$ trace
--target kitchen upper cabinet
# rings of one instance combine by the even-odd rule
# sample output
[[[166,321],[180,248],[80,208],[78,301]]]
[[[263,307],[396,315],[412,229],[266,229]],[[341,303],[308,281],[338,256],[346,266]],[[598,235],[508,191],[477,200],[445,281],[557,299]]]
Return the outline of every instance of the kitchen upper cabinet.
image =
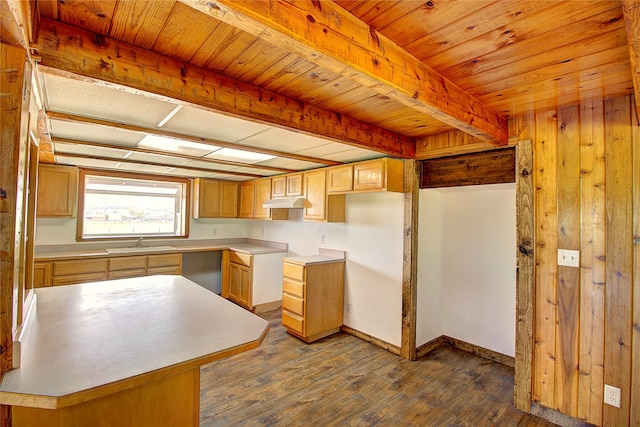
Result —
[[[328,186],[327,189],[328,194],[349,192],[353,190],[353,166],[352,164],[328,168],[327,173]]]
[[[303,173],[303,184],[304,196],[306,200],[306,205],[303,216],[304,220],[310,221],[331,222],[345,222],[345,198],[344,194],[328,195],[326,189],[326,169],[318,169]]]
[[[253,218],[254,208],[254,202],[255,180],[248,181],[240,182],[240,203],[238,215],[239,218]]]
[[[353,183],[353,192],[368,191],[380,191],[403,192],[404,188],[403,182],[404,176],[404,161],[396,159],[383,158],[354,164]]]
[[[283,175],[272,178],[272,198],[294,197],[303,195],[302,186],[302,173],[295,173],[293,174]]]
[[[271,185],[271,178],[262,178],[255,180],[253,218],[256,219],[271,219],[271,213],[269,208],[264,208],[262,204],[271,199],[272,188]]]
[[[238,182],[207,179],[201,178],[194,179],[193,200],[193,218],[234,218],[238,216],[238,200],[239,186]]]
[[[40,164],[38,168],[37,212],[36,213],[38,217],[75,217],[77,208],[78,176],[78,170],[76,167]]]
[[[404,162],[398,159],[382,158],[373,160],[328,168],[328,179],[327,190],[328,194],[336,194],[385,191],[394,192],[404,192]]]

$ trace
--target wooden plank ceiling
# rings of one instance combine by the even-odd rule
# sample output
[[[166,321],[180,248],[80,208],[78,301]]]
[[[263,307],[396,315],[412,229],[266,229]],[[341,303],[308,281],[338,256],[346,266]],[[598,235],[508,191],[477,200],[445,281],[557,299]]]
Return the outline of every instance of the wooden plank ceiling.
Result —
[[[139,96],[153,93],[162,101],[203,107],[199,111],[212,111],[320,138],[306,148],[317,155],[289,159],[301,162],[288,169],[297,170],[381,155],[409,158],[415,156],[415,140],[456,128],[499,146],[507,143],[506,119],[523,113],[573,105],[589,99],[633,94],[633,83],[621,1],[422,0],[353,0],[280,2],[275,0],[228,1],[54,0],[37,0],[28,17],[33,26],[32,41],[44,75],[113,88]],[[317,147],[338,143],[361,150],[350,157],[325,157]],[[257,147],[247,141],[246,148],[294,153],[296,148],[279,146],[277,140]],[[134,116],[145,111],[131,112],[130,122],[105,115],[96,119],[127,124],[143,123]],[[183,133],[215,141],[216,136],[186,129]],[[81,117],[83,112],[69,106],[63,113]],[[250,167],[246,176],[265,173]],[[55,143],[55,122],[50,130]]]

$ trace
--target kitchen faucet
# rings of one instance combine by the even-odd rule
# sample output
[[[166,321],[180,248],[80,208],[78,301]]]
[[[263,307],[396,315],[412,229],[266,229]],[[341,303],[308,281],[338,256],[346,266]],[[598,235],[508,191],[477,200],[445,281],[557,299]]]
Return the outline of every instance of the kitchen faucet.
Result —
[[[142,236],[141,236],[138,237],[137,246],[139,248],[143,246],[141,246],[143,238]]]

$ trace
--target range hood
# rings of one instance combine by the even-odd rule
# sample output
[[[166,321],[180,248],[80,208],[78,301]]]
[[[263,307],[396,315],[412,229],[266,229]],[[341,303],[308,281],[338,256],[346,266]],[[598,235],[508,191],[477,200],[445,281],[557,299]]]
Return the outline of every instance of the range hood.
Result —
[[[283,198],[277,198],[269,200],[263,203],[262,207],[264,208],[277,209],[284,208],[282,209],[305,208],[305,197],[285,197]]]

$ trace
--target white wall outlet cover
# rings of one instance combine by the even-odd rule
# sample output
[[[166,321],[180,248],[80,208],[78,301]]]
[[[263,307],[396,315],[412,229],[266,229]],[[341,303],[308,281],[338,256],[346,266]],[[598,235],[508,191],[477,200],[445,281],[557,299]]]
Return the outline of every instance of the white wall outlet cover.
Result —
[[[605,384],[604,389],[604,403],[615,407],[620,408],[621,394],[620,388],[615,387]]]
[[[558,249],[558,266],[580,267],[580,251],[576,250]]]

